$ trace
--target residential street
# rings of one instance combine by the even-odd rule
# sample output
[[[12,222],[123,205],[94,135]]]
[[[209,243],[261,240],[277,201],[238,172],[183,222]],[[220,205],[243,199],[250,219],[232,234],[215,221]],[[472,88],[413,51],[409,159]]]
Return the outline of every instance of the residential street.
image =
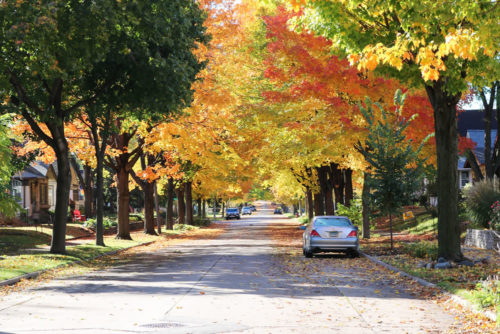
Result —
[[[272,215],[272,211],[260,210],[257,214],[230,221],[228,231],[215,240],[188,241],[184,244],[142,256],[144,260],[85,276],[54,280],[27,291],[10,294],[0,299],[0,333],[7,333],[225,333],[396,333],[449,332],[455,319],[436,304],[416,297],[396,288],[392,281],[362,269],[367,259],[351,259],[335,256],[314,258],[308,261],[322,261],[326,264],[324,270],[313,275],[302,273],[292,265],[288,265],[272,246],[268,236],[264,232],[266,224],[276,224],[284,221],[284,216]],[[309,263],[305,259],[297,257],[303,267]]]

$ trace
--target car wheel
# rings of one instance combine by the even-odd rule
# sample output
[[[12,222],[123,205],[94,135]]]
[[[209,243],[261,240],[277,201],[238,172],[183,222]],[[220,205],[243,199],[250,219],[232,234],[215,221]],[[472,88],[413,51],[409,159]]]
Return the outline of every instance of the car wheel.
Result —
[[[347,253],[350,258],[358,258],[360,255],[358,251],[356,250],[349,250],[348,253]]]
[[[313,256],[313,252],[309,250],[308,250],[305,248],[303,248],[303,255],[307,258],[312,258]]]

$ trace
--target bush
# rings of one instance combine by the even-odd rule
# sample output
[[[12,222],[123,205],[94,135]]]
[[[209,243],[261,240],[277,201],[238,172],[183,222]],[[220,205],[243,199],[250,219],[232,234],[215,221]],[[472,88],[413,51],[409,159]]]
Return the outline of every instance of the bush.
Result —
[[[430,258],[433,260],[437,260],[438,251],[438,247],[437,243],[425,241],[421,241],[423,242],[419,242],[404,244],[403,247],[404,251],[413,257],[421,258],[425,259]]]
[[[497,201],[493,203],[491,207],[491,216],[490,227],[494,230],[500,230],[500,202],[498,201]]]
[[[199,229],[200,228],[192,225],[182,224],[174,224],[174,230],[179,231],[190,231]]]
[[[210,225],[211,224],[211,220],[207,218],[194,217],[193,225],[195,226],[202,227],[206,227]]]
[[[132,213],[128,215],[130,216],[129,217],[130,221],[144,221],[144,214],[142,213]]]
[[[301,216],[298,218],[297,219],[302,225],[310,223],[309,222],[309,220],[307,216]]]
[[[117,224],[116,220],[113,220],[105,217],[103,220],[103,228],[105,229],[117,226]],[[87,219],[89,220],[85,221],[84,226],[88,228],[95,229],[96,227],[96,219]]]
[[[477,293],[475,294],[475,298],[480,306],[484,308],[499,305],[500,303],[500,281],[498,276],[489,276],[486,280],[482,281],[476,285],[476,289]]]
[[[353,199],[351,202],[351,206],[349,207],[343,205],[339,203],[338,202],[337,207],[336,214],[340,216],[347,216],[355,225],[360,226],[362,225],[362,203],[361,199]]]
[[[484,180],[468,187],[464,191],[466,210],[469,217],[473,224],[479,227],[488,228],[492,212],[492,204],[500,199],[500,193],[495,188],[492,182]]]

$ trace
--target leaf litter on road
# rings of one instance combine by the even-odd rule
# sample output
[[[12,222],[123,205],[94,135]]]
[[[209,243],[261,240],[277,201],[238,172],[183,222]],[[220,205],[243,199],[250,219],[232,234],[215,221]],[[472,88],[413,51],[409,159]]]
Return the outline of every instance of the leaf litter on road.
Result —
[[[353,286],[345,283],[347,277],[352,280],[353,276],[361,279],[355,281],[358,287],[377,285],[377,289],[364,291],[367,297],[371,294],[380,298],[389,298],[406,295],[410,297],[427,300],[438,305],[447,312],[455,315],[455,322],[450,333],[498,333],[498,328],[495,323],[484,317],[474,314],[451,300],[440,288],[424,287],[413,280],[399,273],[377,265],[365,258],[358,258],[352,259],[334,255],[328,256],[322,256],[312,259],[305,259],[302,254],[302,230],[298,229],[298,223],[291,222],[269,225],[266,232],[273,242],[276,267],[281,273],[300,278],[304,282],[314,285],[328,285],[333,286],[344,283],[342,287],[348,289]],[[414,311],[427,312],[424,308],[419,308]],[[411,318],[406,320],[406,322],[412,322]],[[364,314],[364,309],[359,311]]]

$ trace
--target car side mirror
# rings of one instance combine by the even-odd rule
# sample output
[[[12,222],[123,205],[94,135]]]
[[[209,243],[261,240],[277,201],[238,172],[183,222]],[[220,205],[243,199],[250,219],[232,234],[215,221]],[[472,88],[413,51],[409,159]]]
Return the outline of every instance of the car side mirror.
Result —
[[[301,230],[306,230],[307,226],[306,225],[302,225],[298,228]]]

